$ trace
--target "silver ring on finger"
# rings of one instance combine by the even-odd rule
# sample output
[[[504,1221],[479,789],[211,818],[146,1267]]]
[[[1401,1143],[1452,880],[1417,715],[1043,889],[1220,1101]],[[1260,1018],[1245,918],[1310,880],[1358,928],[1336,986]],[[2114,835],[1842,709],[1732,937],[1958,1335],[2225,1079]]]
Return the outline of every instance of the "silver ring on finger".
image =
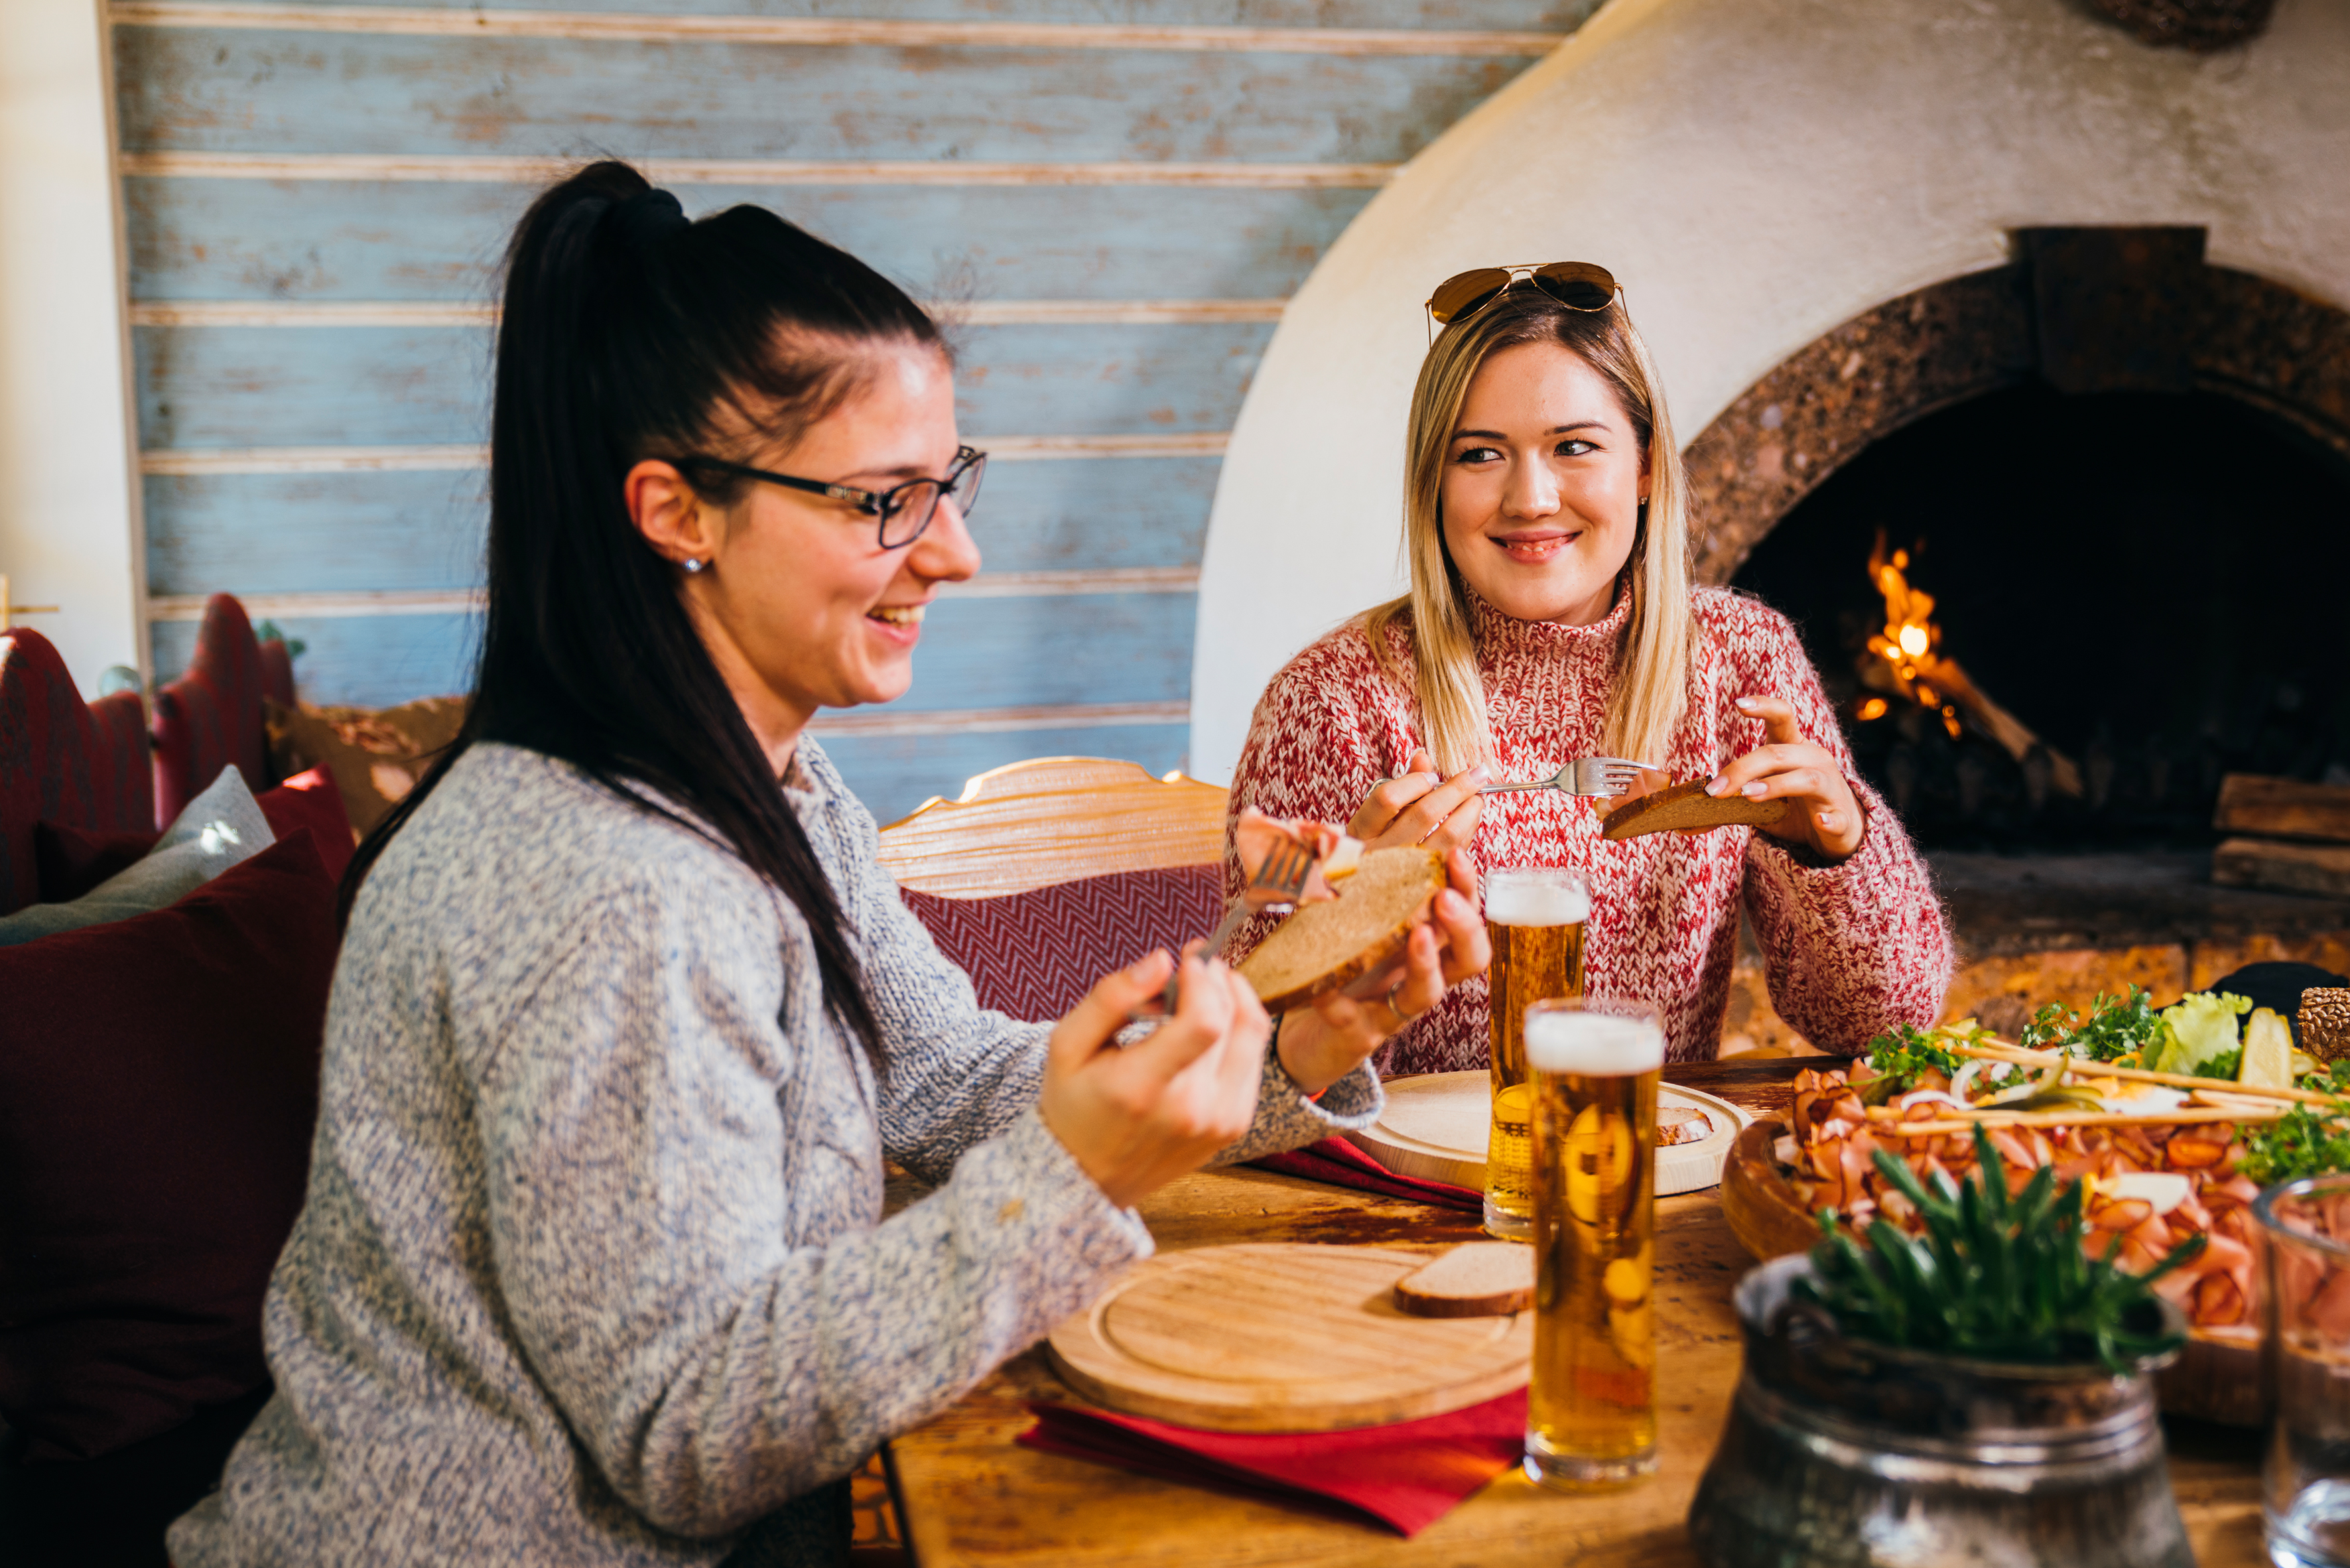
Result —
[[[1390,986],[1383,998],[1383,1003],[1397,1020],[1399,1030],[1413,1023],[1415,1015],[1404,1013],[1396,1002],[1397,994],[1408,981],[1408,977],[1399,980]]]

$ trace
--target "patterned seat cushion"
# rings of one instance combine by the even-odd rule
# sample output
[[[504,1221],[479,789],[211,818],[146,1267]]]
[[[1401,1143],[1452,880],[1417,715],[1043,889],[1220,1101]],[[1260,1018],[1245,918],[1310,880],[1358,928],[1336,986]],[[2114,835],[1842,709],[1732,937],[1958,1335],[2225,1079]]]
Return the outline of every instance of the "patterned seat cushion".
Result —
[[[38,632],[20,628],[0,633],[0,916],[11,913],[40,899],[35,840],[36,824],[46,821],[95,832],[154,831],[156,825],[144,714],[136,692],[122,692],[86,706],[58,654]]]
[[[265,679],[260,648],[243,607],[233,596],[215,593],[208,602],[188,669],[180,678],[157,690],[154,707],[155,805],[158,824],[170,822],[228,765],[235,764],[256,793],[276,781],[270,771],[264,715]]]
[[[1101,976],[1161,947],[1172,950],[1211,932],[1222,914],[1222,869],[1215,864],[1205,864],[1084,878],[1012,895],[981,898],[950,898],[911,890],[901,890],[902,900],[922,922],[941,951],[971,975],[981,1005],[1023,1020],[1051,1020],[1065,1014]]]

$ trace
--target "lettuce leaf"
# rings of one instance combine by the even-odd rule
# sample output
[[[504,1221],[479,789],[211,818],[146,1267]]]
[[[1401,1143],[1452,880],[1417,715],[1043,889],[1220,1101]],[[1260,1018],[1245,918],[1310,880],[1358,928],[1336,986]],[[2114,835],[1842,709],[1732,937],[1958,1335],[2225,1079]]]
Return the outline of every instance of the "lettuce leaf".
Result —
[[[2201,1064],[2241,1048],[2239,1018],[2253,1010],[2251,1000],[2233,993],[2191,992],[2160,1013],[2169,1036],[2157,1054],[2158,1059],[2151,1064],[2158,1071],[2193,1075]]]

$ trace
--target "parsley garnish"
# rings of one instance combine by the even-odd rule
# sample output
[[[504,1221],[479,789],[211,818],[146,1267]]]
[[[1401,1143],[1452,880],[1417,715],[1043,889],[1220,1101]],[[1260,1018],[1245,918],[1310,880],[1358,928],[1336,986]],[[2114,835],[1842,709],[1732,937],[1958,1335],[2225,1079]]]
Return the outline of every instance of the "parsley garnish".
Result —
[[[2329,1109],[2295,1103],[2276,1121],[2245,1127],[2241,1135],[2245,1152],[2239,1161],[2239,1169],[2262,1187],[2350,1168],[2350,1130],[2341,1124],[2350,1116],[2350,1100],[2342,1097],[2350,1091],[2350,1061],[2331,1063],[2321,1085],[2337,1096]]]
[[[1954,1076],[1965,1065],[1965,1059],[1938,1042],[1936,1036],[1906,1024],[1873,1040],[1866,1060],[1878,1076],[1859,1086],[1864,1104],[1880,1104],[1911,1088],[1927,1071],[1939,1071],[1947,1077]]]
[[[2086,1021],[2059,1002],[2042,1007],[2022,1033],[2021,1043],[2026,1049],[2062,1050],[2103,1063],[2114,1063],[2127,1057],[2145,1064],[2152,1048],[2162,1042],[2168,1028],[2145,989],[2132,984],[2122,996],[2095,995]]]

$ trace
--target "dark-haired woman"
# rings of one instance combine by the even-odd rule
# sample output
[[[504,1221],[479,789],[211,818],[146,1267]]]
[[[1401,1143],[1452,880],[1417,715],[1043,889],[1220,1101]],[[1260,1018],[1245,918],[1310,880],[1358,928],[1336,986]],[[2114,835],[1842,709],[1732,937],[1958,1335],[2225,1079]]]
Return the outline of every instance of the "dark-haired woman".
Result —
[[[923,312],[870,269],[754,207],[693,223],[624,165],[600,164],[541,197],[511,248],[494,407],[488,617],[474,701],[461,742],[360,851],[330,1011],[310,1190],[267,1297],[266,1338],[277,1392],[230,1459],[221,1489],[172,1531],[176,1564],[823,1563],[846,1552],[845,1476],[890,1434],[928,1417],[1150,1249],[1131,1203],[1200,1163],[1301,1143],[1365,1119],[1379,1097],[1361,1063],[1387,1031],[1483,961],[1482,929],[1457,891],[1382,989],[1284,1019],[1276,1044],[1251,994],[1222,964],[1186,959],[1177,1012],[1126,1049],[1112,1039],[1176,961],[1154,955],[1107,979],[1055,1026],[989,1014],[898,903],[866,813],[803,728],[817,708],[888,701],[904,691],[925,605],[980,564],[963,523],[982,462],[956,439],[950,363]],[[935,1195],[882,1220],[885,1157],[941,1183]]]

